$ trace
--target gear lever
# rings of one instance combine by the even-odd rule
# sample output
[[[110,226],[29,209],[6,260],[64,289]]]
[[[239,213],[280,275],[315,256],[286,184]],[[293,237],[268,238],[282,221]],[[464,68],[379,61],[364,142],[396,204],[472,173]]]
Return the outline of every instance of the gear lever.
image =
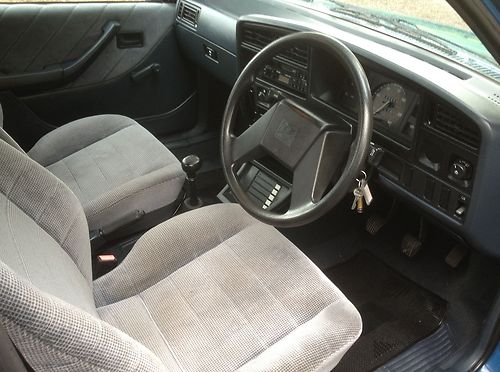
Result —
[[[197,172],[201,167],[202,163],[200,158],[195,155],[189,155],[182,159],[182,168],[186,174],[186,190],[187,196],[184,202],[185,207],[189,210],[196,209],[202,206],[203,204],[202,200],[198,196],[196,185]]]

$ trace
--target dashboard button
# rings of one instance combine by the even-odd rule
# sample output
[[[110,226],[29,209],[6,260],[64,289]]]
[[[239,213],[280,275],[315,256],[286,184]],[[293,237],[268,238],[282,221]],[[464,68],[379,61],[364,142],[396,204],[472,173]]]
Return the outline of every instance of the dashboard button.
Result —
[[[472,166],[468,161],[461,159],[456,159],[452,164],[450,168],[450,172],[452,177],[458,180],[470,180],[472,175]]]

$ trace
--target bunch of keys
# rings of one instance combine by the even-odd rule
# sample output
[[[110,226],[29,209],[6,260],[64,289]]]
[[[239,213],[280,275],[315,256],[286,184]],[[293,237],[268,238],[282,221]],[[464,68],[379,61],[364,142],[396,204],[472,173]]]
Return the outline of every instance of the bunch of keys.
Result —
[[[355,188],[353,192],[354,196],[354,200],[350,210],[356,209],[357,213],[363,213],[364,209],[364,203],[369,206],[373,200],[373,197],[367,182],[367,175],[365,171],[362,171],[362,177],[356,180],[358,183],[358,187]]]

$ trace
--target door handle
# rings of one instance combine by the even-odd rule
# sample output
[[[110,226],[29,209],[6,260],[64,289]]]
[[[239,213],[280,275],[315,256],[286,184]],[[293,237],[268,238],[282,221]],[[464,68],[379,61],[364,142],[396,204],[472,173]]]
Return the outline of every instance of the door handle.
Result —
[[[95,44],[87,50],[84,54],[74,61],[69,63],[65,62],[49,66],[42,71],[17,74],[0,75],[0,89],[17,87],[64,81],[72,79],[81,74],[118,32],[120,28],[120,23],[116,21],[108,21],[102,29],[102,34]]]

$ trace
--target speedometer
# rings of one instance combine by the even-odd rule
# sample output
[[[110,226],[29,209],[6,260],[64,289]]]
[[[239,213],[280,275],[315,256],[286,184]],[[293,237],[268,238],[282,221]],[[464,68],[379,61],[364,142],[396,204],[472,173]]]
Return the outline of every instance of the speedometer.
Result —
[[[374,117],[389,127],[399,123],[406,111],[407,105],[407,99],[405,90],[401,85],[394,83],[388,83],[379,87],[375,92],[373,98]]]

